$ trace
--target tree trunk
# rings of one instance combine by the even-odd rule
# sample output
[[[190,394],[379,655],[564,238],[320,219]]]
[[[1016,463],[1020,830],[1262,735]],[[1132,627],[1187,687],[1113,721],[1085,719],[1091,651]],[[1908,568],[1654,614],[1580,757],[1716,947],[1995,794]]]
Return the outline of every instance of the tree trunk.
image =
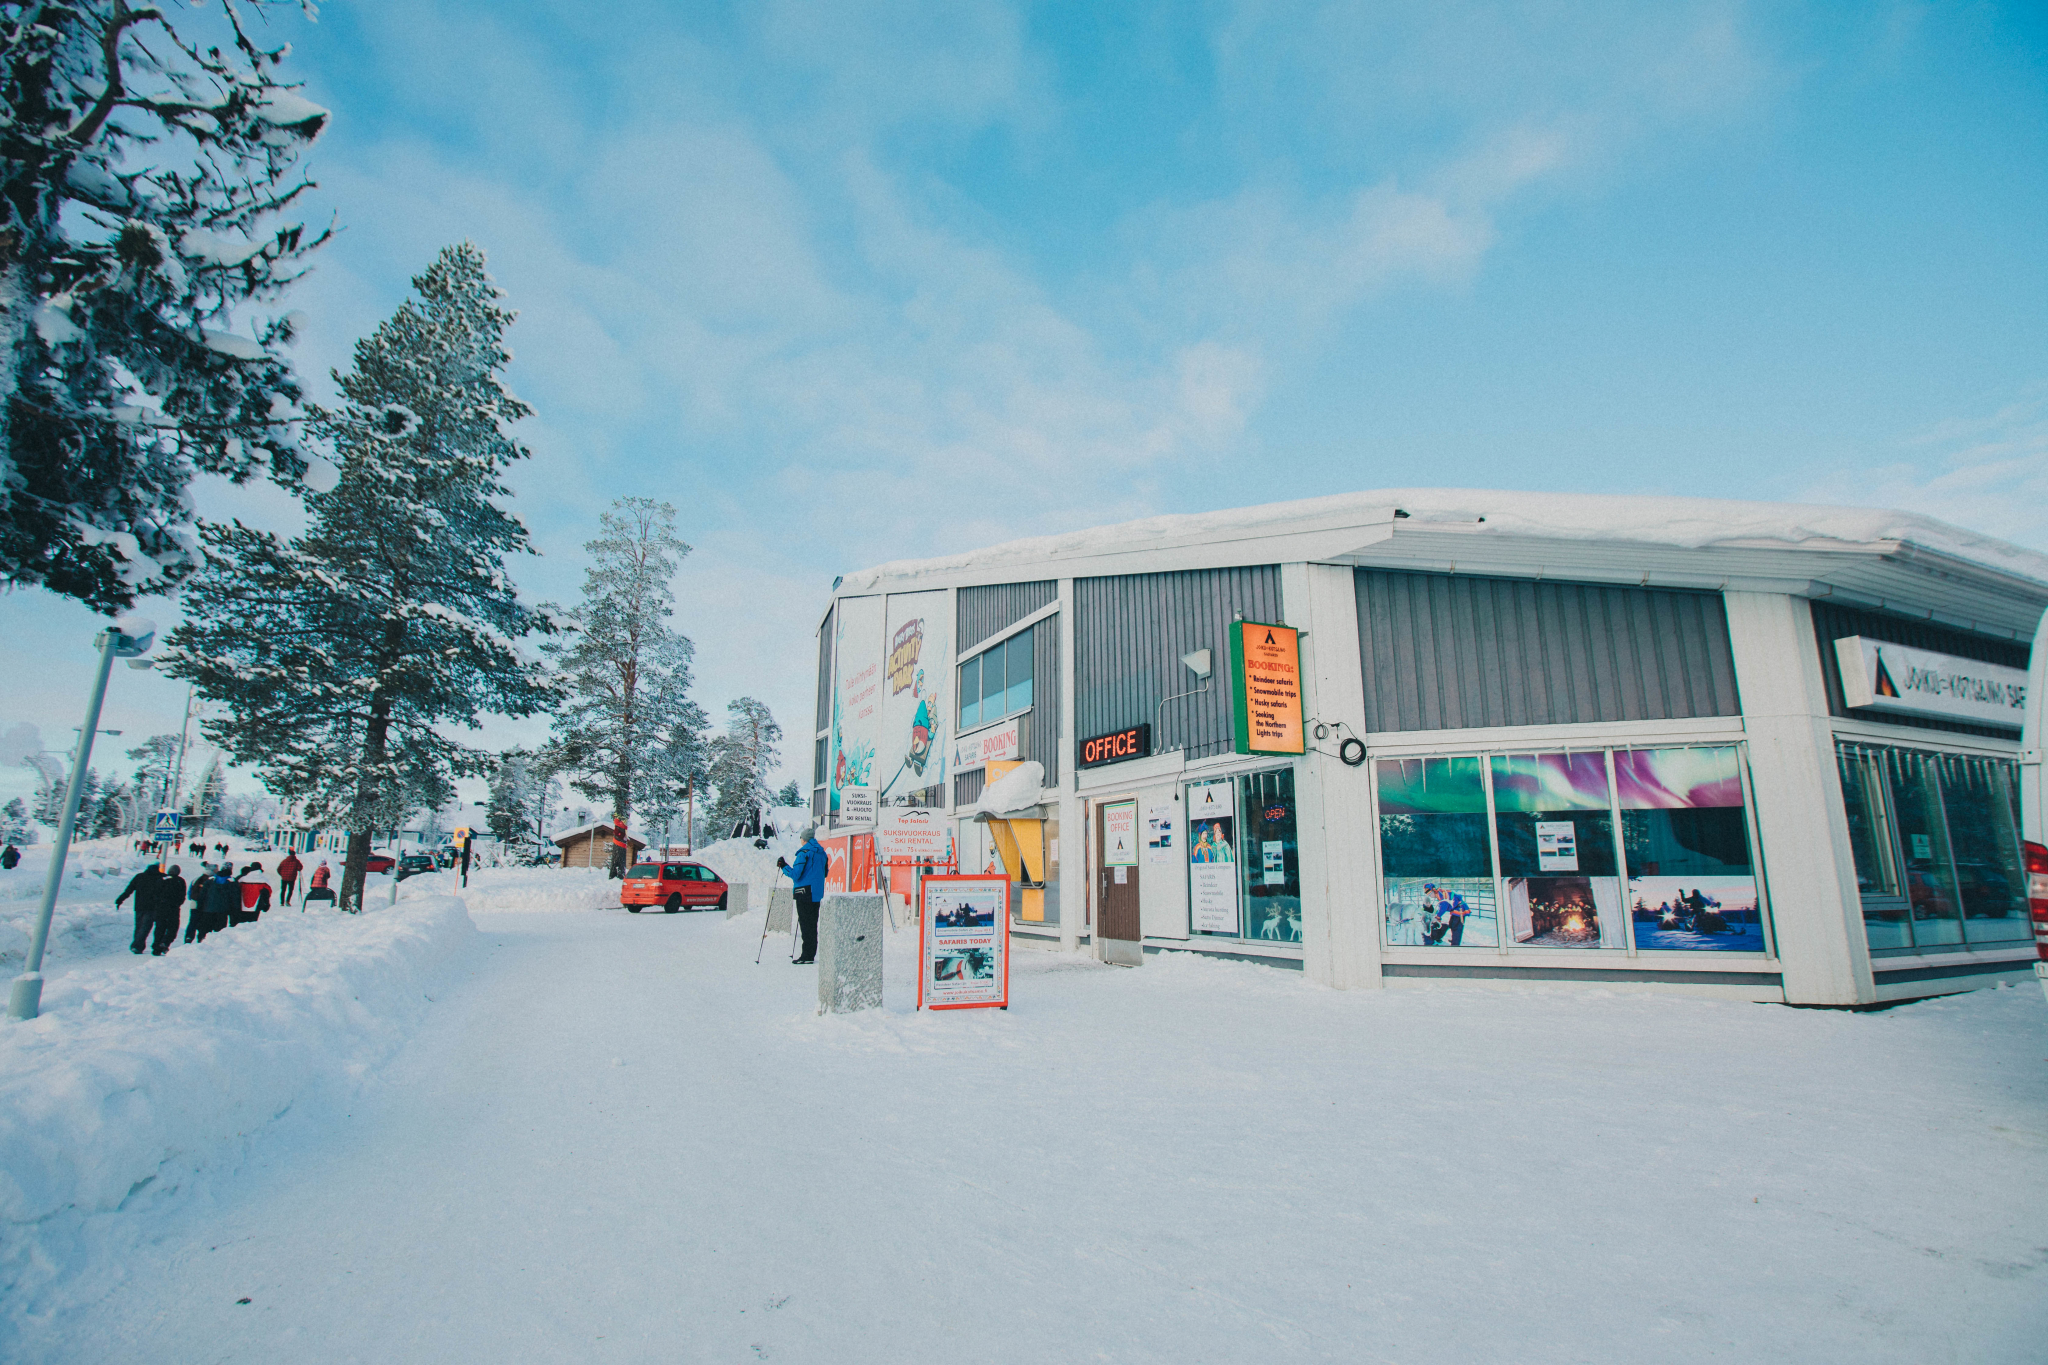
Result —
[[[340,895],[340,908],[346,913],[360,913],[373,830],[372,822],[380,794],[373,788],[374,775],[384,764],[394,698],[382,687],[373,695],[370,722],[366,729],[360,761],[362,774],[358,784]],[[403,642],[404,622],[397,622],[386,628],[386,658],[380,662],[379,676],[387,674]]]

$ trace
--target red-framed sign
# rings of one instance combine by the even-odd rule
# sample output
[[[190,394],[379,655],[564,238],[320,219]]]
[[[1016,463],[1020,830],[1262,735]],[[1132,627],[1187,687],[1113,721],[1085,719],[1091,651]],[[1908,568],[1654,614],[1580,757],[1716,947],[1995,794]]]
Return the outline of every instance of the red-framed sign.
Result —
[[[1005,876],[953,875],[924,877],[921,887],[918,1009],[1007,1008],[1010,952],[1009,882]]]

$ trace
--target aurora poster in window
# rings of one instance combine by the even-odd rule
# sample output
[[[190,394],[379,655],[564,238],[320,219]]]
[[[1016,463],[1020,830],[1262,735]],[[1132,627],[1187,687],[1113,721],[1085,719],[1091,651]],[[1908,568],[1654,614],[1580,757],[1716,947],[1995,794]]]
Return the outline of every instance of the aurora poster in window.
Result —
[[[1763,914],[1752,864],[1737,747],[1727,745],[1617,751],[1613,754],[1629,880],[1627,901],[1638,951],[1766,951]]]

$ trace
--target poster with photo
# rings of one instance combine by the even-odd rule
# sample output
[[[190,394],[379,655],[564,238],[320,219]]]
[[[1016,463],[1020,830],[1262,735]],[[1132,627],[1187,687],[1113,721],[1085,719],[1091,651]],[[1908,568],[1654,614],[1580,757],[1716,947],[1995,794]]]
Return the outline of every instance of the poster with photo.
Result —
[[[919,804],[944,805],[943,792],[932,792],[945,783],[950,735],[953,627],[948,608],[950,594],[944,590],[892,595],[887,599],[886,657],[884,661],[874,768],[871,780],[880,808]]]
[[[1175,807],[1171,804],[1156,804],[1147,806],[1145,847],[1147,862],[1154,865],[1170,865],[1175,853]]]
[[[1498,947],[1499,935],[1496,885],[1492,878],[1444,878],[1394,877],[1386,879],[1384,917],[1388,947]]]
[[[1767,950],[1755,878],[1746,876],[1646,876],[1630,878],[1628,900],[1634,938],[1638,951],[1718,950],[1761,953]]]
[[[1542,876],[1505,878],[1504,894],[1512,943],[1518,947],[1622,948],[1620,923],[1620,890],[1618,879],[1610,877]]]
[[[1009,943],[1008,880],[1001,876],[929,876],[921,883],[919,1009],[1007,1008]]]
[[[1197,933],[1236,935],[1240,932],[1239,874],[1234,849],[1235,821],[1234,781],[1226,781],[1190,786],[1187,790],[1191,928]]]
[[[882,657],[883,599],[877,595],[842,599],[837,611],[830,764],[828,771],[828,810],[835,821],[840,819],[847,789],[871,786],[882,717],[884,661]]]

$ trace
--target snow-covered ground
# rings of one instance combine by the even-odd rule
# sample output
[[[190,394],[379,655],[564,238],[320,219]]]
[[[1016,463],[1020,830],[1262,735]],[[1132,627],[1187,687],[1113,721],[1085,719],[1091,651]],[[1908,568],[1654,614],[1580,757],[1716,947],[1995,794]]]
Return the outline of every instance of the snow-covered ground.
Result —
[[[1174,954],[1126,971],[1035,949],[1017,952],[1010,1011],[918,1015],[911,1010],[911,935],[890,935],[887,1007],[859,1016],[818,1017],[813,970],[789,967],[781,944],[754,965],[761,914],[627,916],[581,873],[475,873],[466,901],[481,933],[456,963],[392,1061],[367,1047],[362,1082],[245,1122],[118,1207],[80,1217],[66,1258],[27,1293],[6,1293],[0,1358],[25,1361],[667,1360],[926,1361],[2039,1361],[2048,1323],[2048,1010],[2036,989],[2001,989],[1863,1015],[1602,992],[1326,991],[1286,971]],[[249,974],[246,1009],[284,993],[333,1000],[332,962],[294,980]],[[89,1030],[80,974],[53,994],[52,1029]],[[439,877],[406,882],[392,924],[447,904]],[[184,983],[165,985],[147,1017],[171,1025]],[[7,1083],[63,1085],[67,1071],[29,1069]],[[114,1044],[79,1031],[52,1041],[92,1052]],[[238,1071],[232,1047],[203,1069]]]

